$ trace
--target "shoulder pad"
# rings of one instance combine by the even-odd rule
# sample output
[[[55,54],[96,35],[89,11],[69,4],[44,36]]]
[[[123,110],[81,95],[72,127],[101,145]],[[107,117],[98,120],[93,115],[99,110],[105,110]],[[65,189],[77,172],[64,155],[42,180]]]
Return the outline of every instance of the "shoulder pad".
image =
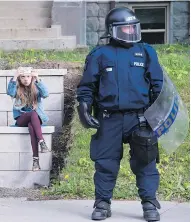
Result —
[[[150,60],[154,60],[152,61],[157,60],[158,60],[158,56],[156,51],[153,46],[150,45],[146,43],[143,43],[143,46],[147,55],[149,59]]]
[[[90,51],[88,55],[88,57],[93,55],[94,53],[94,56],[97,52],[97,56],[99,54],[101,50],[106,46],[104,45],[100,45],[102,46],[97,46]]]
[[[145,47],[152,47],[150,44],[143,42],[141,43],[139,44],[141,44]]]
[[[88,55],[89,56],[96,52],[97,51],[104,46],[97,46],[91,50]]]
[[[147,43],[142,43],[143,47],[149,50],[150,48],[150,50],[154,50],[155,52],[155,49],[153,48],[154,47]]]

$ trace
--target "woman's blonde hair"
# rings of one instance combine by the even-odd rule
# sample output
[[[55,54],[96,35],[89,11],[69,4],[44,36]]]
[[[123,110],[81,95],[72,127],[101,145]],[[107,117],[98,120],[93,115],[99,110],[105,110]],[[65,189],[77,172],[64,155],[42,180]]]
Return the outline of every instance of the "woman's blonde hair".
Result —
[[[36,109],[37,105],[37,89],[34,82],[35,82],[35,78],[33,77],[32,77],[30,85],[26,87],[22,84],[20,77],[20,75],[17,79],[17,89],[16,98],[17,102],[19,99],[21,102],[21,104],[18,104],[22,106],[27,105],[29,107],[33,107],[31,108]]]

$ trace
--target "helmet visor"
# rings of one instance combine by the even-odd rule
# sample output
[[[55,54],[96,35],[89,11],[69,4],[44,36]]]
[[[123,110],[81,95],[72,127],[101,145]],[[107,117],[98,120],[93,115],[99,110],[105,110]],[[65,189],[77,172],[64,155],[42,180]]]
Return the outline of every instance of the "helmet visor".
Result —
[[[135,42],[137,42],[141,40],[141,32],[140,23],[135,24],[123,25],[113,26],[113,38],[115,38],[115,39],[130,43]]]

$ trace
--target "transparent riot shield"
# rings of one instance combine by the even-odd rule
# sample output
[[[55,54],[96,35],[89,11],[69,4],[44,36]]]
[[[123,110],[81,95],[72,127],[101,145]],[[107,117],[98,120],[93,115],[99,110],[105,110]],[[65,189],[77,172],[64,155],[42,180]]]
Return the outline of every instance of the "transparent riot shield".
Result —
[[[159,96],[153,104],[145,111],[144,115],[148,122],[151,127],[156,134],[159,140],[159,142],[166,151],[170,153],[176,150],[181,144],[184,140],[187,135],[189,127],[189,120],[188,113],[187,109],[172,82],[169,78],[167,74],[163,68],[163,86],[161,92]]]

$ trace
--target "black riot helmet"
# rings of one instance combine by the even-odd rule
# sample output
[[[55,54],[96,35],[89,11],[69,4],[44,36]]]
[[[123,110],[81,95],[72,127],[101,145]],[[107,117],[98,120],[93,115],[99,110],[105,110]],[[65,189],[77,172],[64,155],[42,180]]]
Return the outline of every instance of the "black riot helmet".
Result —
[[[118,7],[120,8],[115,8],[110,11],[107,15],[105,21],[106,32],[102,38],[112,38],[117,41],[124,44],[139,42],[141,39],[141,31],[140,22],[137,18],[134,12],[128,8],[124,7]]]

